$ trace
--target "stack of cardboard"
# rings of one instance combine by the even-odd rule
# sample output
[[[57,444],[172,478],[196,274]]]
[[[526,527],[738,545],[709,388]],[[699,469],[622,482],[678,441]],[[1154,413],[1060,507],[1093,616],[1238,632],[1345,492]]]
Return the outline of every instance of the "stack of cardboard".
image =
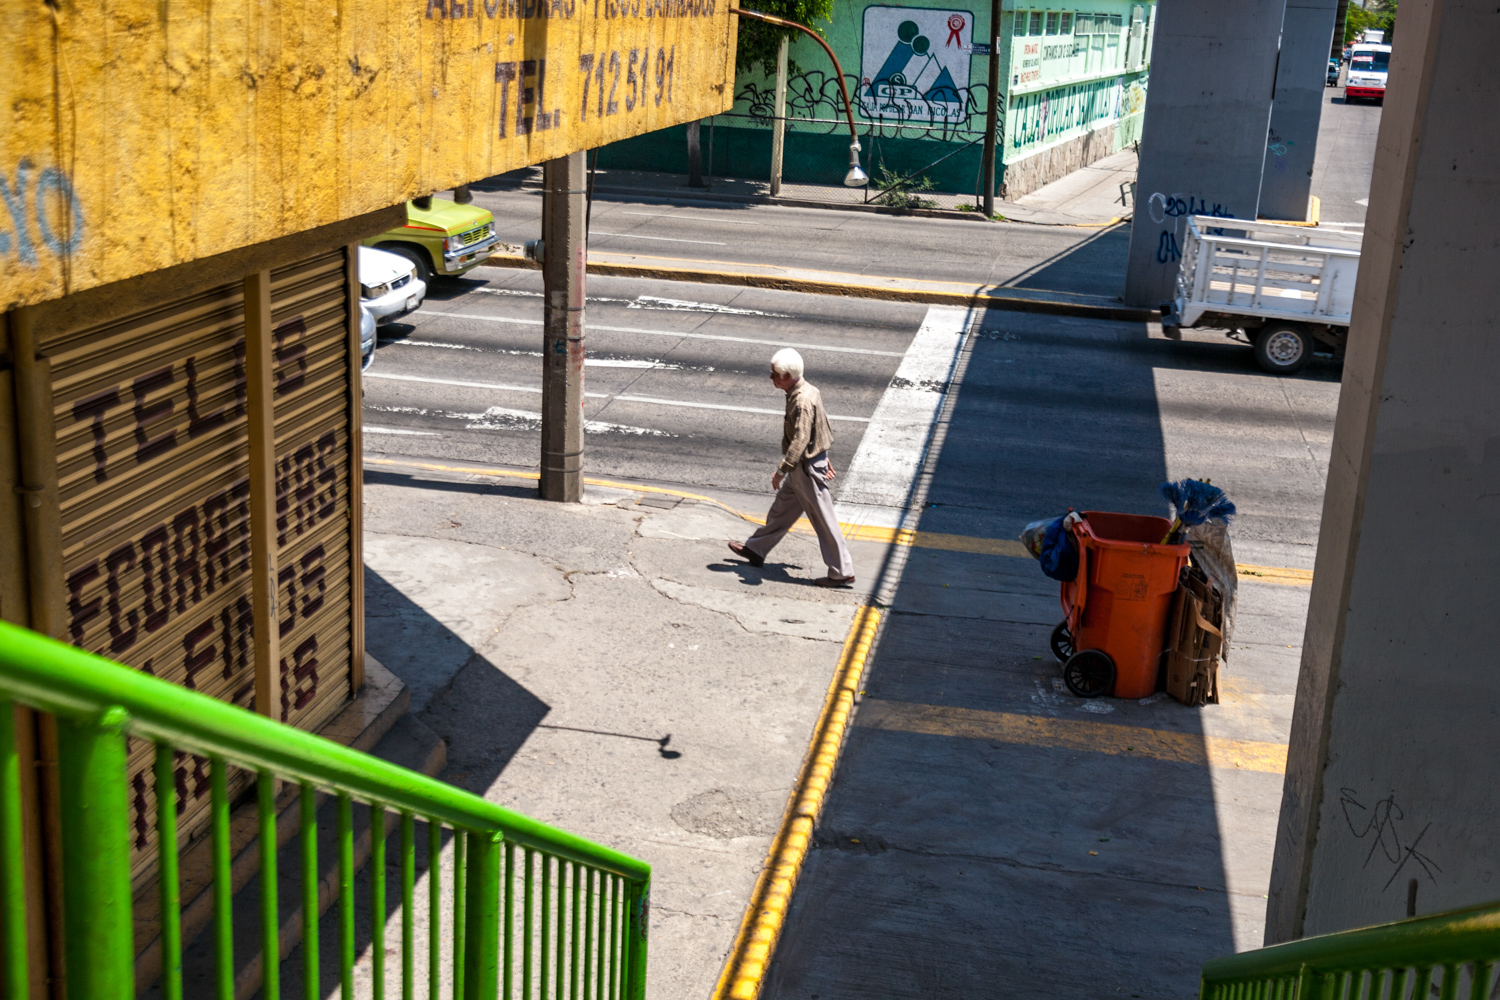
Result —
[[[1219,660],[1223,649],[1223,625],[1224,603],[1222,595],[1201,569],[1191,564],[1182,569],[1169,620],[1165,656],[1166,691],[1175,699],[1188,706],[1219,703],[1217,677]]]

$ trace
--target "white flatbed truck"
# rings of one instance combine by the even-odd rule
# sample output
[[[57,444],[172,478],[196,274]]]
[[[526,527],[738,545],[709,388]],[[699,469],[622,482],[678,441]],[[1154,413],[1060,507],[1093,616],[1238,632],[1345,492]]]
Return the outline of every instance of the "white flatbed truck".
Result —
[[[1292,374],[1307,366],[1319,344],[1340,357],[1346,343],[1360,253],[1361,235],[1337,230],[1201,216],[1188,217],[1174,301],[1163,307],[1163,333],[1180,340],[1180,328],[1223,328],[1229,336],[1244,335],[1251,341],[1260,368],[1274,374]]]

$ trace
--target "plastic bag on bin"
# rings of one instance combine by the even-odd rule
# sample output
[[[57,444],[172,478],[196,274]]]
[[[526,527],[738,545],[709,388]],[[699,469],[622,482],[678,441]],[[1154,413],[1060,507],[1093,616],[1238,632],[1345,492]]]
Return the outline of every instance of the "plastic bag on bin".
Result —
[[[1040,520],[1028,524],[1019,536],[1023,544],[1032,555],[1039,560],[1043,573],[1050,578],[1065,582],[1073,580],[1077,575],[1079,559],[1077,544],[1071,529],[1073,524],[1081,520],[1081,515],[1071,510],[1066,514],[1055,518]]]

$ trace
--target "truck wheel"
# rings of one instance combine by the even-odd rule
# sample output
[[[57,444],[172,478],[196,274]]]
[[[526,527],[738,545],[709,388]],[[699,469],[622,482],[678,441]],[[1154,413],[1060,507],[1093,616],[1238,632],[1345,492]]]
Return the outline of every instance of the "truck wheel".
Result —
[[[1262,328],[1257,335],[1254,342],[1255,359],[1261,369],[1271,374],[1288,375],[1301,371],[1311,362],[1313,355],[1313,342],[1309,334],[1298,325],[1290,323],[1271,323]]]
[[[417,277],[422,280],[430,289],[434,278],[434,270],[425,248],[396,242],[380,244],[377,248],[406,258],[414,265]]]

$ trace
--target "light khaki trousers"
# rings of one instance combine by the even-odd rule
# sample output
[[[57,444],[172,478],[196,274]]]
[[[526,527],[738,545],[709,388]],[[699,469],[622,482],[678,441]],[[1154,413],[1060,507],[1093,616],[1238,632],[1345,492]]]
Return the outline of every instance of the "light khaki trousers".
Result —
[[[841,579],[855,576],[852,558],[840,528],[827,478],[828,457],[824,453],[800,463],[784,480],[767,515],[766,524],[755,531],[744,544],[746,548],[763,558],[778,544],[801,516],[806,515],[818,537],[823,560],[829,567],[828,576]]]

